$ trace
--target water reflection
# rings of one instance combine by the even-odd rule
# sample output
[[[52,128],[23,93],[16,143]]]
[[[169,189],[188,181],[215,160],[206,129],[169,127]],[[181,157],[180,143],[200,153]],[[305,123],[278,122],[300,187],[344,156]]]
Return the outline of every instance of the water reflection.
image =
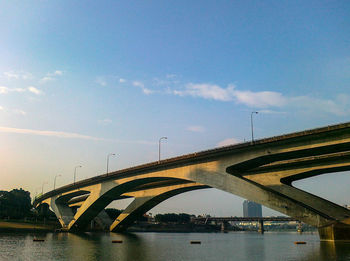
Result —
[[[321,256],[323,260],[350,260],[350,242],[339,242],[324,241],[320,242],[320,256]]]
[[[33,242],[33,234],[0,234],[0,260],[77,260],[86,261],[109,260],[140,260],[144,261],[157,260],[259,260],[305,260],[309,261],[328,260],[350,260],[350,243],[320,242],[317,235],[289,233],[266,233],[262,235],[255,233],[245,233],[229,233],[225,234],[217,233],[191,233],[185,234],[177,233],[173,234],[167,233],[144,233],[128,234],[106,233],[84,233],[80,234],[66,233],[53,234],[51,233],[40,235],[40,238],[44,238],[45,242]],[[199,245],[191,245],[190,240],[199,240],[203,243]],[[293,241],[306,241],[307,245],[295,245]],[[112,240],[122,240],[121,244],[112,243]]]

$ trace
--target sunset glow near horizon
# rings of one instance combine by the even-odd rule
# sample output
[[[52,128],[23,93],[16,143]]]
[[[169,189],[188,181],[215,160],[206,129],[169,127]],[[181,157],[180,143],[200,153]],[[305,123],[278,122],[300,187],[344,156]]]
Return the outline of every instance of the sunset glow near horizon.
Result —
[[[0,190],[22,188],[31,192],[30,196],[53,189],[54,176],[61,174],[56,181],[57,187],[72,183],[74,167],[82,165],[76,172],[78,180],[104,174],[106,170],[106,158],[109,153],[116,153],[109,160],[109,170],[113,171],[158,160],[158,140],[165,135],[168,139],[162,141],[162,159],[251,140],[251,111],[259,111],[253,117],[255,139],[350,121],[350,1],[304,1],[190,1],[147,1],[141,2],[119,1],[2,1],[0,6]],[[218,216],[242,216],[242,198],[212,189],[208,189],[182,194],[166,201],[150,211],[154,213],[183,212],[197,214],[205,213]],[[339,204],[350,204],[348,189],[350,176],[348,172],[317,177],[296,183],[299,187],[325,197]],[[264,214],[276,214],[265,208]],[[331,191],[326,190],[330,186],[337,186]]]

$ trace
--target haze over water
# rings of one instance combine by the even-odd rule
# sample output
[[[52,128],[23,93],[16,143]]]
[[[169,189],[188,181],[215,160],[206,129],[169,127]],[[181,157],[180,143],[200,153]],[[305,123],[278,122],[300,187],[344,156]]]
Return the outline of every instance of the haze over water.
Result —
[[[292,232],[286,233],[266,233],[262,235],[256,233],[236,232],[234,233],[145,233],[123,234],[86,233],[82,234],[63,233],[57,234],[50,233],[37,236],[46,240],[42,242],[33,242],[33,234],[0,234],[0,260],[82,260],[86,261],[109,260],[140,260],[144,261],[155,260],[247,260],[302,260],[313,261],[350,260],[350,243],[320,242],[317,233],[305,233],[301,235]],[[190,240],[198,240],[202,243],[198,245],[190,244]],[[294,241],[305,241],[307,245],[295,245]],[[121,244],[112,243],[112,240],[123,240]]]

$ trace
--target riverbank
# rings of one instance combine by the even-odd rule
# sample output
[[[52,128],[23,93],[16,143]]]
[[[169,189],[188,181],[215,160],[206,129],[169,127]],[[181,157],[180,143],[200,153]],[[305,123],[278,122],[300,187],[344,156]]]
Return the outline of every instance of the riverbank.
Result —
[[[52,232],[59,227],[57,225],[53,224],[42,224],[27,222],[6,221],[0,221],[0,232]]]

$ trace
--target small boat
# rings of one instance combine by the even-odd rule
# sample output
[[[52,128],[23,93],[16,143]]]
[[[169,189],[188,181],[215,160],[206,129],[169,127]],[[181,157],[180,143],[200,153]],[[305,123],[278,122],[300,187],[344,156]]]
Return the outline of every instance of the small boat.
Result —
[[[306,242],[304,241],[295,241],[294,244],[306,244]]]
[[[123,241],[121,240],[112,240],[112,243],[123,243]]]
[[[37,238],[34,237],[33,240],[33,242],[43,242],[46,240]]]
[[[201,244],[201,241],[190,241],[190,244]]]

